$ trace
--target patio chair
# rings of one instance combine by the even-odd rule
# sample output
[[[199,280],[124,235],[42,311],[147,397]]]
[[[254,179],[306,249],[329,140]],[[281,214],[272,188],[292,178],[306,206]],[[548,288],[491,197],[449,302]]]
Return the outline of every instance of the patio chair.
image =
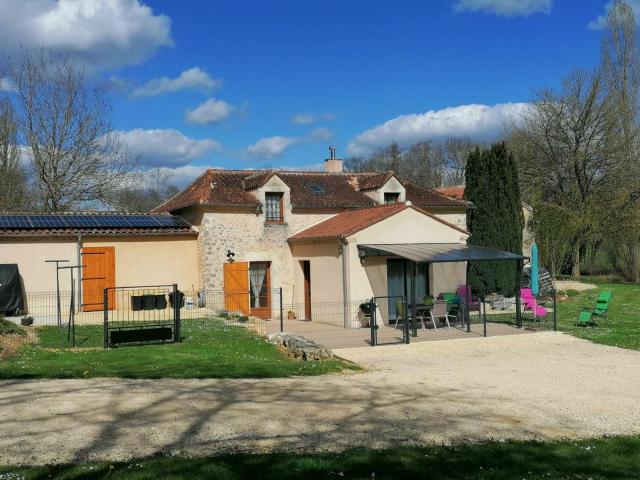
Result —
[[[434,302],[433,308],[430,311],[430,316],[435,329],[437,329],[436,324],[436,319],[441,320],[443,319],[448,329],[451,330],[449,319],[450,317],[455,320],[457,316],[449,314],[448,302],[444,300],[438,300]]]
[[[457,294],[460,298],[460,304],[463,304],[468,307],[468,312],[475,311],[480,311],[480,298],[472,296],[471,287],[470,285],[459,285],[457,290]]]
[[[530,288],[524,288],[520,290],[520,296],[522,304],[525,310],[531,310],[535,317],[545,317],[547,314],[547,309],[544,307],[537,304],[537,301]]]
[[[394,329],[398,327],[401,320],[407,322],[411,320],[411,317],[407,315],[405,305],[402,297],[395,297],[396,315],[396,321],[394,327]],[[426,329],[424,322],[424,317],[416,314],[416,318],[420,321],[422,325],[422,329]]]
[[[612,292],[601,292],[601,293],[596,301],[596,305],[593,309],[585,308],[583,312],[580,312],[577,324],[579,326],[597,325],[594,317],[599,317],[604,319],[609,325],[608,318],[608,310],[612,296]]]

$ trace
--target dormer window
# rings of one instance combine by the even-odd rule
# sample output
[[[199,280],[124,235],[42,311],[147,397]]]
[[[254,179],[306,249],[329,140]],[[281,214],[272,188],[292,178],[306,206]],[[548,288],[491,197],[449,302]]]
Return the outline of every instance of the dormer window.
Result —
[[[398,192],[385,192],[384,195],[384,202],[385,204],[389,204],[398,203],[400,198],[400,193]]]
[[[266,223],[283,223],[284,219],[284,194],[281,192],[265,192],[265,219]]]

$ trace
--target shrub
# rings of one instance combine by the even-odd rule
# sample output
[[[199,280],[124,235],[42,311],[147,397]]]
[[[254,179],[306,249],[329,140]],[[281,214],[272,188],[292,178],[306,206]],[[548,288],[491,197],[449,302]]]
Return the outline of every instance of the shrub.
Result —
[[[3,318],[0,318],[0,335],[6,335],[11,334],[24,336],[26,333],[23,328],[18,325]]]
[[[21,325],[25,326],[29,326],[33,325],[34,321],[34,318],[31,316],[26,316],[28,317],[23,317],[21,320]]]
[[[238,316],[237,319],[240,323],[245,323],[249,321],[249,317],[244,315],[240,316]]]

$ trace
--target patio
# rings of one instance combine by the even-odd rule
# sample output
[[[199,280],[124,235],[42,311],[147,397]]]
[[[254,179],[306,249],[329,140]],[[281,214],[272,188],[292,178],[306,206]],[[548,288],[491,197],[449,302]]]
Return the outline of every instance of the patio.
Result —
[[[283,325],[284,332],[299,335],[333,349],[339,348],[369,346],[371,339],[371,331],[369,327],[359,328],[345,328],[332,324],[328,324],[315,321],[284,320]],[[425,330],[418,328],[416,337],[411,337],[411,342],[483,337],[483,324],[472,321],[470,332],[458,325],[452,326],[450,331],[446,328],[439,328],[435,330],[429,327]],[[380,325],[378,329],[378,345],[385,345],[398,344],[402,342],[402,327],[396,328],[386,325]],[[487,337],[530,333],[533,331],[502,323],[487,322]],[[258,327],[261,333],[271,334],[280,332],[280,322],[276,320],[266,321]]]

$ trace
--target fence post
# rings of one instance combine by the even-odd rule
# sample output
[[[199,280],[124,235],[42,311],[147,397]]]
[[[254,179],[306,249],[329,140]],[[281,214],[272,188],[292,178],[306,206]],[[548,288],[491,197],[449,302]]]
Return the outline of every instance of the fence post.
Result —
[[[403,330],[404,339],[404,343],[409,344],[410,342],[409,321],[407,303],[407,297],[403,295],[402,303],[403,301],[403,308],[404,312],[403,319],[404,323]]]
[[[487,329],[486,310],[486,300],[484,296],[483,295],[482,302],[483,322],[483,336],[487,338]]]
[[[554,331],[557,331],[557,292],[555,288],[553,290],[553,327]]]
[[[181,343],[180,320],[180,316],[181,298],[178,297],[178,291],[177,284],[173,284],[174,314],[174,343]]]
[[[108,288],[103,289],[103,323],[104,321],[103,330],[103,345],[106,350],[109,344],[108,339]]]
[[[515,298],[516,302],[516,324],[518,328],[522,328],[521,305],[520,291],[521,287],[521,281],[523,266],[523,261],[518,259],[517,264],[516,292]]]
[[[283,288],[279,286],[279,298],[280,318],[280,333],[284,332],[284,317],[283,296]]]
[[[370,320],[370,328],[371,342],[371,346],[377,346],[377,328],[376,309],[376,305],[374,301],[374,297],[372,297],[369,302]]]

